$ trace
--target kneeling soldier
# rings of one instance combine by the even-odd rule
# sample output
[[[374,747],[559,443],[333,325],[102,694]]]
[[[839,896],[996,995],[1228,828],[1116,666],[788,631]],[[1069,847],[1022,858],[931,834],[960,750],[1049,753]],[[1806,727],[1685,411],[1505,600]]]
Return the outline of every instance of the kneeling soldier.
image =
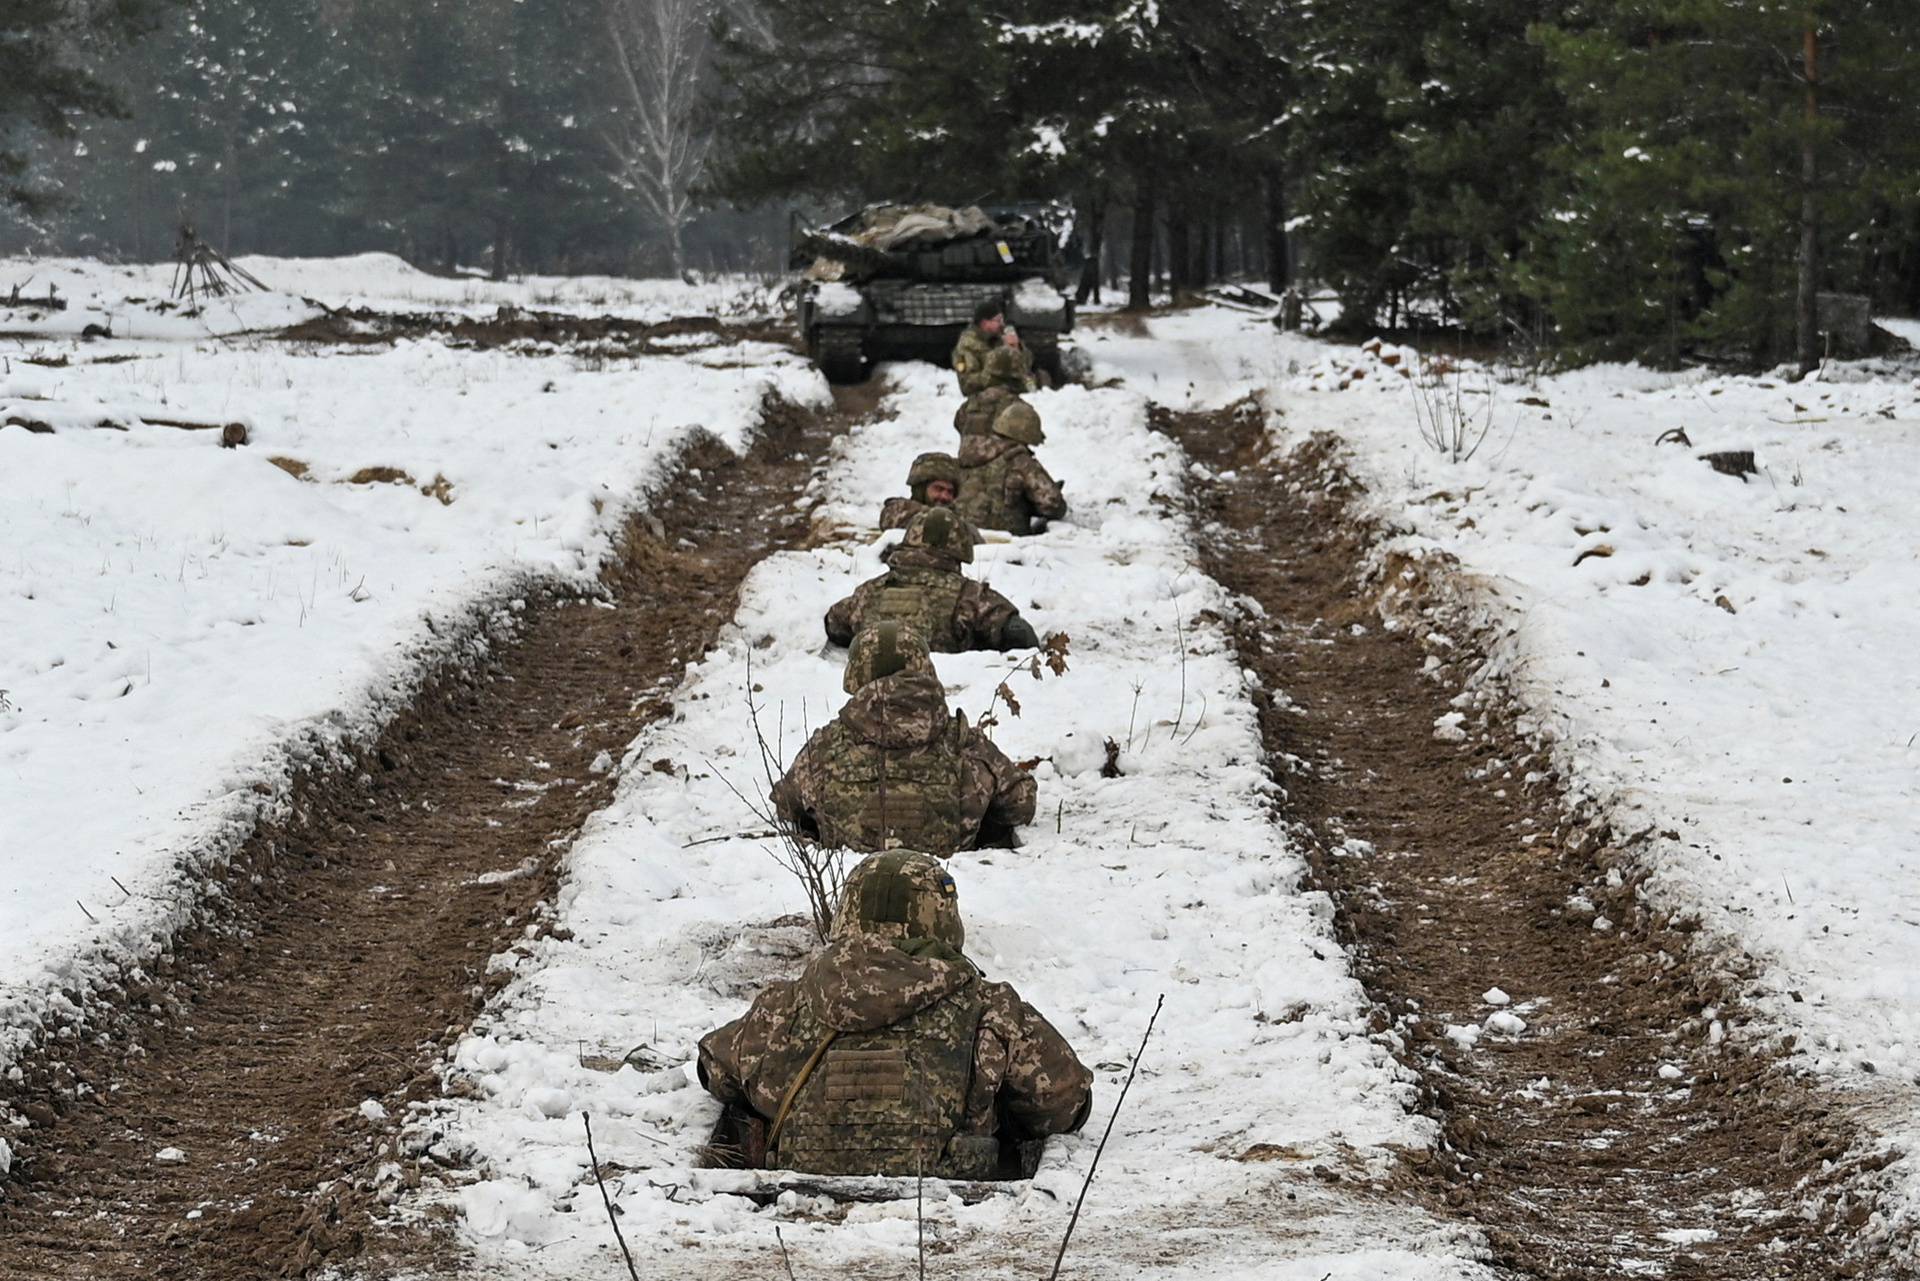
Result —
[[[900,543],[886,552],[888,572],[865,583],[827,611],[824,621],[826,636],[835,645],[849,645],[857,633],[884,621],[894,621],[919,634],[933,652],[952,653],[976,649],[1003,650],[1032,648],[1039,644],[1038,636],[1007,598],[963,574],[960,566],[973,560],[972,527],[947,508],[933,508],[912,518]]]
[[[811,736],[771,792],[776,812],[804,834],[826,845],[873,852],[897,845],[943,856],[983,843],[1009,845],[1016,827],[1033,821],[1038,784],[958,712],[950,711],[924,641],[896,623],[883,623],[861,634],[850,652],[843,686],[852,697],[837,717]]]
[[[883,505],[880,521],[880,529],[905,528],[915,516],[932,509],[950,507],[957,497],[961,471],[957,458],[945,453],[929,452],[917,456],[912,463],[908,477],[910,498],[895,497],[887,499]],[[977,532],[968,524],[964,530],[972,543],[981,542]]]
[[[1037,413],[1022,400],[1009,401],[994,418],[990,433],[964,437],[959,456],[963,476],[955,511],[981,529],[1000,530],[1019,535],[1033,533],[1035,518],[1056,519],[1064,516],[1068,509],[1061,487],[1033,455],[1030,447],[1042,443],[1045,437]]]
[[[774,982],[756,998],[744,1016],[702,1038],[697,1054],[701,1083],[719,1101],[752,1114],[747,1159],[752,1166],[831,1175],[926,1176],[965,1179],[1012,1177],[1021,1172],[1016,1144],[1080,1129],[1091,1107],[1091,1075],[1062,1036],[1009,985],[986,981],[962,952],[964,936],[953,880],[938,863],[923,854],[892,850],[866,859],[849,875],[828,943],[795,980]]]

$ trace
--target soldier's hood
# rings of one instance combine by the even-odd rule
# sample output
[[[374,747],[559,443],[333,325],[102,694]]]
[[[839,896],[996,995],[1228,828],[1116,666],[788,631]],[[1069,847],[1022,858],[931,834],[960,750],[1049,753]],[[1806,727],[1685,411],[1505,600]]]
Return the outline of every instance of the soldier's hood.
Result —
[[[963,467],[979,466],[992,461],[1002,455],[1016,449],[1026,449],[1025,445],[1003,436],[988,433],[964,436],[957,456]]]
[[[925,546],[910,546],[903,544],[893,544],[883,552],[882,558],[891,570],[910,569],[926,569],[952,574],[960,574],[962,562],[958,556],[949,551]]]
[[[920,546],[908,546],[903,543],[893,543],[882,549],[879,559],[890,569],[923,569],[952,574],[963,573],[959,559],[941,550]]]
[[[884,748],[911,748],[930,743],[943,732],[950,713],[937,675],[922,671],[908,671],[871,681],[854,694],[841,713],[841,719],[859,738]]]
[[[798,982],[800,993],[812,1004],[827,1025],[843,1033],[863,1032],[891,1025],[964,987],[977,976],[971,967],[932,955],[916,956],[900,949],[892,940],[872,934],[856,933],[834,940],[806,966]]]

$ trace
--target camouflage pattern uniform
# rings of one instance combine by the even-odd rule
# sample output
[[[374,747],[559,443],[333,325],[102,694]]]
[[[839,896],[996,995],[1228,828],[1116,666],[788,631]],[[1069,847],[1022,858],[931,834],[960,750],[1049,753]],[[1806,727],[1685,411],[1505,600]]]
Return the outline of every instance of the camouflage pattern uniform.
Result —
[[[1038,785],[959,712],[951,712],[920,638],[894,624],[864,633],[850,658],[846,685],[855,693],[837,717],[812,735],[771,792],[775,810],[801,832],[825,845],[872,851],[899,845],[944,856],[986,842],[1007,844],[1017,826],[1033,821]],[[889,668],[870,663],[871,638],[897,631],[904,662]]]
[[[957,512],[980,529],[993,529],[1021,535],[1033,533],[1033,518],[1058,519],[1069,510],[1061,487],[1033,455],[1026,445],[996,434],[969,436],[963,439],[959,456],[964,473],[960,495],[954,506]]]
[[[955,414],[953,424],[956,431],[963,439],[968,436],[990,434],[994,420],[1002,409],[1017,397],[1017,393],[1008,387],[996,385],[967,397]]]
[[[915,516],[937,504],[930,504],[927,494],[928,484],[942,479],[953,485],[956,493],[963,473],[956,458],[946,453],[929,452],[919,455],[913,462],[908,478],[910,497],[888,498],[883,505],[880,521],[880,529],[906,528]],[[963,522],[962,536],[973,545],[983,541],[978,532],[969,522]]]
[[[852,595],[834,604],[824,616],[825,631],[832,644],[848,645],[861,630],[883,621],[897,621],[919,633],[933,652],[955,653],[975,649],[1007,650],[1037,645],[1038,638],[1009,599],[961,573],[961,565],[971,561],[977,529],[945,508],[933,508],[912,518],[905,537],[887,553],[888,572],[859,586]]]
[[[1026,348],[1007,345],[1001,335],[990,336],[982,333],[977,323],[964,330],[953,351],[952,362],[962,394],[970,397],[992,386],[1003,386],[1015,392],[1028,392],[1036,389],[1037,383],[1032,371],[1032,357]]]
[[[850,875],[828,945],[795,980],[770,984],[742,1017],[701,1039],[697,1061],[701,1082],[718,1100],[756,1115],[763,1148],[754,1164],[828,1174],[987,1178],[1008,1176],[1008,1144],[1079,1129],[1091,1108],[1091,1075],[1059,1033],[1008,985],[986,982],[960,951],[964,941],[952,879],[925,855],[895,850],[868,858]]]

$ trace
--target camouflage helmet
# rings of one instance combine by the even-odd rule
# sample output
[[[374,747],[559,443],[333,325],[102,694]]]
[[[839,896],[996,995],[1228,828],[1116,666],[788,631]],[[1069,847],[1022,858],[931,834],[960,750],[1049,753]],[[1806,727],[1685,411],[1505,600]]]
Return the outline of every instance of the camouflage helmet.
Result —
[[[891,850],[867,856],[846,878],[830,934],[837,939],[856,932],[874,934],[898,940],[931,939],[960,951],[964,945],[964,928],[958,911],[956,884],[939,861],[923,853],[905,850]]]
[[[907,526],[899,547],[929,548],[950,558],[955,564],[970,563],[974,558],[973,542],[957,516],[945,507],[933,507],[914,516]]]
[[[843,678],[843,690],[852,695],[874,680],[911,670],[933,672],[934,668],[926,642],[917,632],[894,621],[884,621],[860,631],[852,641]]]
[[[999,411],[994,418],[991,427],[992,433],[1028,446],[1038,445],[1044,441],[1044,434],[1039,416],[1032,406],[1023,400],[1016,398]]]
[[[922,453],[914,459],[908,475],[909,490],[916,501],[925,502],[925,488],[931,481],[944,480],[958,488],[961,478],[961,469],[958,460],[950,454],[936,452]]]

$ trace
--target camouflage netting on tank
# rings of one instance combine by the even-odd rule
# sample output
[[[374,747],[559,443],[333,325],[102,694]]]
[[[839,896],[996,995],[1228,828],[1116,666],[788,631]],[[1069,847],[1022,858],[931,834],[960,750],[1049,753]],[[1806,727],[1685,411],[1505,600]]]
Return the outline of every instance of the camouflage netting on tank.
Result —
[[[976,205],[957,209],[930,203],[913,205],[878,205],[864,211],[858,231],[835,233],[836,238],[863,249],[889,251],[908,246],[930,246],[992,233],[996,228],[992,219]],[[849,264],[842,259],[822,256],[816,259],[805,274],[818,282],[844,279]]]

